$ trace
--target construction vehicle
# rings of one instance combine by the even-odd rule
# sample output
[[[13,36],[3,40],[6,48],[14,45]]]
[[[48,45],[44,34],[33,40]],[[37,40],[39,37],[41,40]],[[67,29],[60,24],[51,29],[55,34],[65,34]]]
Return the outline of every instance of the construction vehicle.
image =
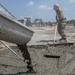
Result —
[[[0,6],[7,12],[8,12],[9,15],[4,14],[1,10],[0,13],[0,42],[6,47],[19,57],[21,59],[23,58],[21,57],[10,48],[4,41],[5,41],[16,44],[21,51],[23,55],[22,56],[24,57],[24,61],[27,60],[27,63],[26,61],[28,70],[27,72],[33,72],[33,66],[32,68],[31,58],[27,48],[27,43],[29,42],[32,37],[34,32],[31,30],[25,25],[17,20],[14,15],[12,15],[0,2]]]

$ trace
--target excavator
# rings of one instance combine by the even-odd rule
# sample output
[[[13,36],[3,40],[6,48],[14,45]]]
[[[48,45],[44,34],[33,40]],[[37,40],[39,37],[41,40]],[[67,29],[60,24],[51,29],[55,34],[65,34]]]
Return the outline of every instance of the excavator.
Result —
[[[26,26],[22,23],[17,20],[4,6],[0,3],[0,5],[4,10],[5,8],[5,12],[6,10],[12,17],[9,16],[5,14],[1,11],[0,12],[0,39],[3,44],[7,47],[9,47],[2,41],[5,41],[16,44],[21,51],[23,55],[22,56],[24,57],[24,61],[27,60],[27,63],[26,61],[28,70],[27,72],[31,72],[29,73],[34,72],[32,64],[30,55],[27,49],[27,44],[30,40],[33,35],[34,32],[31,30]]]

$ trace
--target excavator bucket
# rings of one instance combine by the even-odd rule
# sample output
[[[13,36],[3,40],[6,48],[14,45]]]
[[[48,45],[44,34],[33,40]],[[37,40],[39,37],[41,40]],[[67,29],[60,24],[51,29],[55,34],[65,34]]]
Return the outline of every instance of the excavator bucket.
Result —
[[[20,45],[25,44],[29,42],[33,34],[33,31],[31,30],[26,26],[15,19],[12,18],[4,14],[2,14],[4,13],[0,11],[0,40],[3,40],[9,42],[14,43],[18,45]]]

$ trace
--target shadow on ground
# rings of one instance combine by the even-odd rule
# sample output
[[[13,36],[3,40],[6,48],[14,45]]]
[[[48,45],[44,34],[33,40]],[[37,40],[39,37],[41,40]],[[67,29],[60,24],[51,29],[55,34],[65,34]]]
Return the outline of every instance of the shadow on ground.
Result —
[[[15,74],[1,74],[0,72],[0,75],[22,75],[23,73],[23,75],[28,73],[27,72],[19,72]]]
[[[38,43],[42,42],[46,43],[50,42],[54,42],[54,40],[41,40],[36,42],[38,42]],[[55,40],[55,42],[58,42],[60,40]]]
[[[0,64],[0,66],[3,66],[7,68],[8,67],[20,68],[27,68],[25,67],[20,66],[22,67],[18,66],[20,67],[17,66],[9,65],[4,64]]]

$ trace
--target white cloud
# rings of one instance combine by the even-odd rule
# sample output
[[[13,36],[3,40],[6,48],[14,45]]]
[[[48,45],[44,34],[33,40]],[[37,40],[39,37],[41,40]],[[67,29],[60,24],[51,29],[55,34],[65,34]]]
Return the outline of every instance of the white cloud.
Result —
[[[35,4],[33,3],[35,2],[31,1],[25,5],[27,6],[25,7],[30,7],[31,6]]]
[[[37,7],[40,9],[46,9],[50,10],[53,9],[49,6],[45,5],[41,5]]]
[[[69,3],[75,3],[75,0],[69,0]]]

